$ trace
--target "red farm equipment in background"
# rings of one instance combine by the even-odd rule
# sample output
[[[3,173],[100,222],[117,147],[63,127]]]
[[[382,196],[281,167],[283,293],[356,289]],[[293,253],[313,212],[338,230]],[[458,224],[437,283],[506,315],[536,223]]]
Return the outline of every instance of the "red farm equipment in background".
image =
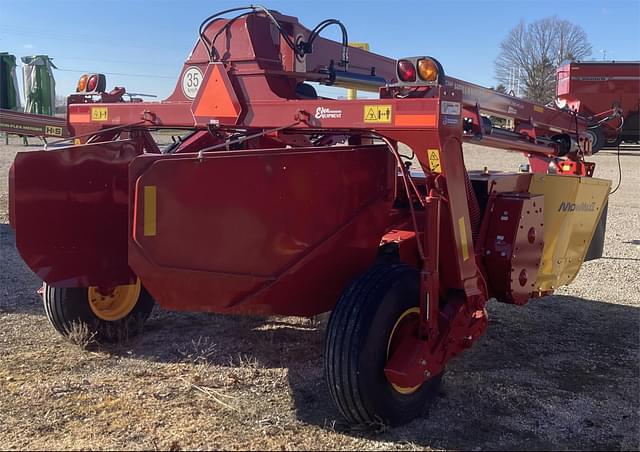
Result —
[[[594,153],[607,146],[616,146],[622,142],[638,143],[640,139],[640,62],[590,61],[575,61],[562,63],[557,70],[557,92],[558,104],[564,108],[569,108],[588,118],[588,133],[591,139]]]
[[[73,322],[85,322],[100,340],[111,340],[123,327],[134,332],[147,319],[155,301],[166,309],[224,313],[308,316],[332,310],[327,330],[325,364],[328,389],[338,409],[350,422],[402,424],[419,414],[438,388],[447,363],[479,339],[487,327],[486,303],[490,299],[521,305],[572,281],[584,260],[601,256],[609,181],[593,178],[595,165],[584,159],[591,153],[586,121],[574,112],[540,106],[448,77],[436,59],[422,55],[397,61],[349,46],[346,28],[337,20],[329,18],[310,31],[292,17],[258,7],[229,9],[204,20],[198,41],[183,67],[172,96],[161,102],[124,102],[121,88],[97,96],[80,92],[68,98],[68,128],[80,145],[18,154],[10,173],[10,216],[20,254],[29,267],[44,280],[44,307],[54,327],[65,335]],[[468,172],[463,161],[464,141],[527,154],[531,165],[527,173]],[[379,92],[379,99],[339,100],[318,96],[311,82]],[[163,129],[183,129],[184,137],[162,150],[149,132]],[[512,130],[496,129],[484,116],[493,114],[513,119]],[[318,36],[326,26],[338,26],[343,33],[340,44]],[[415,155],[420,169],[410,170],[408,157],[398,152],[401,142]]]

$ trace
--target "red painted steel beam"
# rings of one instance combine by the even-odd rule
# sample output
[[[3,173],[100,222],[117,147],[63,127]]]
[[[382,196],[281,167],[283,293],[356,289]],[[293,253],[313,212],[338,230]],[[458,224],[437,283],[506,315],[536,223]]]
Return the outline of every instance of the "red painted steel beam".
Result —
[[[576,127],[579,126],[579,131],[583,131],[586,126],[585,118],[578,118],[578,125],[573,114],[553,108],[546,107],[517,97],[505,94],[468,82],[451,77],[446,77],[445,86],[462,91],[462,102],[464,106],[472,108],[478,106],[482,113],[511,118],[524,122],[530,122],[536,127],[542,127],[548,129],[551,134],[564,133],[576,134]]]
[[[9,133],[29,136],[50,137],[55,137],[62,138],[70,136],[69,128],[65,119],[53,116],[25,113],[4,109],[0,109],[0,131]]]

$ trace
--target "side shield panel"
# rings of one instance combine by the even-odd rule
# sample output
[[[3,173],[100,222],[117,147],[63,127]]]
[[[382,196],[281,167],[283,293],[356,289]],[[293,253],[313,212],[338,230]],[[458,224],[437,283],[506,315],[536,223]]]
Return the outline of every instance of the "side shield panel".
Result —
[[[129,247],[129,263],[142,282],[161,305],[170,309],[221,312],[310,315],[328,310],[348,281],[373,263],[381,237],[390,220],[389,213],[394,194],[394,163],[385,147],[370,146],[365,148],[335,147],[328,150],[290,149],[212,153],[199,160],[194,154],[179,156],[140,156],[131,164],[132,232]]]
[[[605,209],[610,187],[610,181],[587,177],[535,174],[532,179],[530,189],[531,194],[544,194],[544,249],[536,286],[542,291],[547,291],[570,283],[576,276],[584,260],[602,213]]]
[[[127,263],[128,185],[128,165],[138,153],[130,141],[109,142],[44,151],[18,153],[12,166],[9,191],[11,223],[16,232],[16,244],[19,252],[26,263],[38,276],[51,285],[59,287],[85,287],[90,285],[111,286],[130,282],[133,276]]]

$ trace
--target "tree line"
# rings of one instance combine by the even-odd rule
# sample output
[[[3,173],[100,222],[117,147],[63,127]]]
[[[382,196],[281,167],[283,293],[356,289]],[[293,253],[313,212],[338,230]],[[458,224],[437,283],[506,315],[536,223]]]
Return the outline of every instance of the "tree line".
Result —
[[[518,82],[522,92],[522,97],[538,103],[547,104],[555,98],[556,88],[556,69],[563,60],[580,60],[590,56],[592,52],[592,48],[584,31],[580,26],[568,21],[552,16],[526,24],[523,19],[511,30],[500,44],[500,51],[495,63],[495,77],[499,83],[495,90],[506,92],[508,86]]]

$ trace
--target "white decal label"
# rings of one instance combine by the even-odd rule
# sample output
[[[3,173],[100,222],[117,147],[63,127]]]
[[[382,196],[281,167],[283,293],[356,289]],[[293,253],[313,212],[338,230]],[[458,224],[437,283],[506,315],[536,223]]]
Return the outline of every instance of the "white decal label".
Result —
[[[315,115],[316,120],[317,119],[340,119],[342,116],[342,110],[332,110],[328,108],[322,107],[317,107]]]
[[[446,115],[460,115],[461,106],[459,102],[443,101],[441,103],[441,114]]]
[[[202,82],[203,76],[202,72],[198,67],[192,66],[187,69],[184,73],[182,79],[182,89],[185,96],[190,99],[194,99]]]

